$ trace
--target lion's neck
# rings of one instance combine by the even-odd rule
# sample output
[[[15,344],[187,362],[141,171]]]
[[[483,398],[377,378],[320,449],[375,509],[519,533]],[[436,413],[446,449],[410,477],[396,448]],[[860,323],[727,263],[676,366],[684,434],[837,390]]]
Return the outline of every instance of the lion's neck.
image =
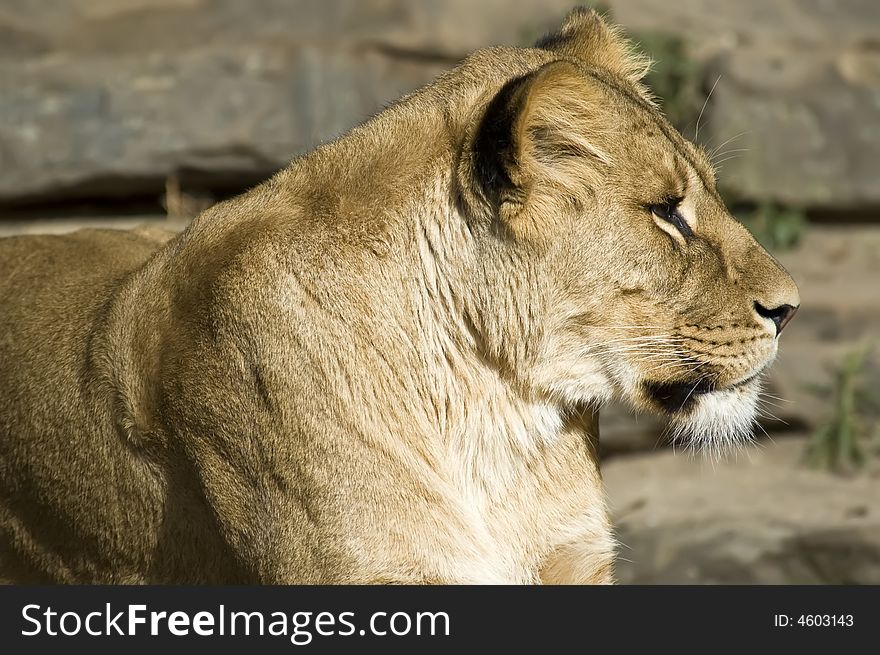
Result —
[[[566,422],[562,407],[548,399],[539,397],[515,382],[510,365],[490,341],[504,338],[504,334],[487,335],[486,308],[478,297],[487,293],[502,297],[508,290],[490,287],[499,281],[486,278],[483,254],[474,239],[474,233],[455,207],[448,206],[449,195],[442,183],[426,191],[436,197],[428,198],[423,206],[440,206],[443,210],[415,217],[410,226],[413,273],[404,289],[401,321],[416,321],[411,347],[417,352],[416,365],[410,372],[414,383],[406,391],[423,410],[426,433],[419,436],[431,442],[431,450],[449,475],[473,497],[497,496],[516,481],[522,469],[557,439]],[[506,344],[522,357],[528,357],[523,348],[514,348],[512,336]],[[480,481],[481,489],[473,488],[474,481]],[[521,340],[530,335],[518,335]]]

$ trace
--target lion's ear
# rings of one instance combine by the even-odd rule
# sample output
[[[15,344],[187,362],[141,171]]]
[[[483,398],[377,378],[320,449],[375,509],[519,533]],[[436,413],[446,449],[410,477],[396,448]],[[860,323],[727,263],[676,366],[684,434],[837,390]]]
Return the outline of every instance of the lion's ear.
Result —
[[[609,24],[594,10],[579,7],[573,10],[566,18],[559,31],[544,37],[536,43],[535,47],[556,52],[583,61],[589,65],[605,69],[637,84],[649,71],[652,62],[648,57],[638,52],[618,27]]]
[[[604,110],[599,92],[573,63],[556,60],[505,84],[490,102],[479,124],[472,148],[473,169],[483,196],[493,205],[499,217],[516,234],[533,237],[536,230],[544,229],[553,216],[559,214],[558,207],[550,207],[555,198],[575,199],[584,193],[591,179],[602,165],[611,162],[601,145],[605,131],[590,127],[604,123],[600,117]]]

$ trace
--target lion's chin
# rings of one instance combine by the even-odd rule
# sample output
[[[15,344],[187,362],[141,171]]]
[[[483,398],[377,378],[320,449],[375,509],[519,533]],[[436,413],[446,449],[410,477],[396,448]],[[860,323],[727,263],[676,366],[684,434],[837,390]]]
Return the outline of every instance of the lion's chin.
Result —
[[[669,413],[669,427],[673,444],[683,444],[688,448],[706,453],[714,457],[719,457],[751,441],[757,417],[760,383],[757,379],[731,388],[700,393],[690,399],[687,407],[679,411]]]

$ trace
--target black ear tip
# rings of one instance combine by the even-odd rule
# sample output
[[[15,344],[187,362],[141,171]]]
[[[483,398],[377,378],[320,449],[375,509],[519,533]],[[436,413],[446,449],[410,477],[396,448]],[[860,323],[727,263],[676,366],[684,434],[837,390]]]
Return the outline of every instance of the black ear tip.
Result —
[[[549,50],[559,46],[564,40],[563,36],[559,31],[546,34],[538,39],[533,46],[536,48]]]
[[[601,18],[598,12],[593,8],[581,5],[578,5],[569,12],[566,17],[562,27],[539,38],[535,43],[534,47],[542,49],[552,50],[558,49],[571,39],[570,29],[573,27],[572,23],[582,23],[585,21]]]

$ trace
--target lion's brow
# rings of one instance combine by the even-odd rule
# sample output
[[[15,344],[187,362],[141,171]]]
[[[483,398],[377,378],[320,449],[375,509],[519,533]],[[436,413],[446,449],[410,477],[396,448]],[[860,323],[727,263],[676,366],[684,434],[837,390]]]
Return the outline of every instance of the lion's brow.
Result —
[[[707,193],[714,195],[711,184],[707,179],[704,171],[688,149],[683,144],[684,139],[674,128],[653,116],[652,117],[655,123],[667,138],[677,155],[686,162],[687,166],[694,171],[697,177]]]

